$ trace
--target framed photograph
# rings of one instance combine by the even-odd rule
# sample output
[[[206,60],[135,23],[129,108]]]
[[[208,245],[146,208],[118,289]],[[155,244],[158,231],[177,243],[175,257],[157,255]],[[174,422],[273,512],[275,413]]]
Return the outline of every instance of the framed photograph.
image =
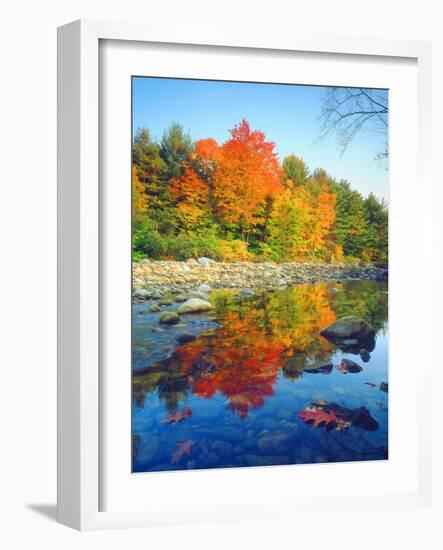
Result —
[[[58,501],[59,521],[79,530],[287,516],[325,510],[338,504],[343,512],[357,505],[368,511],[431,506],[431,437],[425,421],[432,352],[419,344],[428,338],[422,319],[431,314],[430,290],[421,266],[429,260],[430,208],[427,198],[430,142],[430,47],[428,43],[301,36],[286,43],[249,42],[233,37],[168,36],[137,25],[82,20],[59,28],[58,82],[59,238]]]

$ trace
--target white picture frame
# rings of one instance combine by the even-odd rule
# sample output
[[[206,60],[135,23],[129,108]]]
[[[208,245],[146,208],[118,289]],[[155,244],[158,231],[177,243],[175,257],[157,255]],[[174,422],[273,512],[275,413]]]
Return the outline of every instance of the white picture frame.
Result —
[[[192,44],[203,48],[224,47],[231,52],[270,51],[282,56],[289,52],[327,53],[339,56],[366,56],[396,59],[412,59],[417,64],[418,98],[418,157],[420,192],[419,233],[412,255],[421,265],[429,260],[432,251],[423,244],[431,233],[431,206],[426,198],[429,182],[431,139],[431,47],[429,43],[336,37],[298,36],[294,39],[283,39],[279,42],[260,39],[255,42],[235,37],[197,36],[188,37],[186,31],[171,34],[136,24],[94,21],[78,21],[60,28],[58,35],[58,177],[59,185],[58,208],[59,229],[58,252],[59,299],[58,312],[58,522],[82,530],[187,523],[206,520],[258,518],[275,515],[276,492],[267,504],[266,494],[259,500],[252,499],[248,506],[228,506],[221,495],[218,508],[215,501],[187,509],[178,507],[174,510],[132,507],[125,501],[109,510],[103,510],[100,485],[103,481],[103,415],[106,410],[102,403],[100,338],[101,332],[100,303],[107,294],[101,289],[102,261],[100,213],[102,208],[99,179],[100,136],[99,115],[101,108],[99,90],[100,60],[100,41],[126,41],[129,45],[137,43],[187,45]],[[414,489],[389,493],[339,496],[343,513],[357,505],[367,510],[430,507],[432,499],[431,433],[423,419],[431,373],[430,362],[425,360],[416,387],[418,404],[417,409],[417,483],[413,483]],[[201,486],[226,480],[220,471],[185,473],[194,476],[193,483]],[[430,306],[430,288],[419,284],[424,274],[417,272],[417,303],[423,315]],[[267,482],[274,483],[276,476],[284,485],[287,469],[267,468]],[[317,510],[331,506],[332,500],[319,495],[309,500]],[[264,469],[255,469],[254,474],[243,474],[251,484]],[[304,496],[301,501],[285,502],[293,510],[308,501]],[[242,483],[240,478],[235,480],[230,473],[230,483]],[[323,469],[322,478],[329,474]]]

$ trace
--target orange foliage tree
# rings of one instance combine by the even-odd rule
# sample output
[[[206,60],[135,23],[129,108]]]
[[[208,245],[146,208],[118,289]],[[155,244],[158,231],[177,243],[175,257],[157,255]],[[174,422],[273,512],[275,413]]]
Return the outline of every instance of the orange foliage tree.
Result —
[[[231,130],[231,138],[222,145],[219,152],[218,166],[214,176],[214,194],[217,215],[224,223],[239,226],[242,238],[246,239],[251,228],[262,220],[259,212],[264,205],[266,198],[274,195],[282,189],[280,169],[274,143],[266,141],[264,133],[257,130],[251,130],[248,122],[244,120]]]
[[[172,180],[170,191],[177,201],[177,207],[182,226],[184,230],[196,229],[205,217],[210,216],[209,205],[210,201],[209,196],[209,188],[207,182],[203,179],[190,167],[186,166],[183,171],[182,175],[178,178]]]

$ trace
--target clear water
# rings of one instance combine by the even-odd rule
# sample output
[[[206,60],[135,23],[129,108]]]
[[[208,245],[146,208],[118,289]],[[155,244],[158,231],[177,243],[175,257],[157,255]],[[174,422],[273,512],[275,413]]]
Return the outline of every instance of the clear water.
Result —
[[[387,459],[388,454],[388,393],[382,383],[388,383],[388,306],[387,283],[371,281],[348,281],[299,286],[242,300],[231,291],[220,291],[210,295],[214,309],[208,314],[182,316],[179,324],[170,326],[158,324],[159,313],[149,313],[150,302],[133,302],[133,472],[142,472],[189,469]],[[321,329],[344,315],[354,315],[370,322],[376,330],[375,348],[371,351],[369,361],[363,362],[358,352],[343,351],[320,335]],[[321,421],[321,414],[312,425],[304,411],[319,412],[343,412],[340,422]],[[356,373],[344,373],[337,369],[344,357],[355,362],[363,369]],[[179,345],[176,338],[184,332],[196,335],[195,340]],[[358,422],[356,410],[365,408],[372,422]],[[334,365],[316,373],[309,370],[328,363]],[[161,309],[177,309],[178,303]]]

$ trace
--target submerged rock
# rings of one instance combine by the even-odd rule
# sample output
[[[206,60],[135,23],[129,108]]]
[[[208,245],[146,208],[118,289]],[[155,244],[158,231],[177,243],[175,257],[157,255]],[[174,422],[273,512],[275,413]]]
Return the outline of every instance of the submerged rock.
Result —
[[[363,368],[355,362],[349,359],[343,359],[340,364],[336,366],[336,369],[345,374],[348,373],[357,373],[362,372]]]
[[[360,357],[361,357],[362,361],[367,362],[370,360],[370,354],[368,350],[364,348],[362,348],[359,353]]]
[[[190,342],[196,339],[196,337],[194,334],[188,333],[181,333],[183,334],[179,334],[176,339],[178,343],[183,344],[189,342]]]
[[[284,431],[274,431],[263,434],[260,438],[258,442],[258,447],[261,453],[267,455],[277,455],[282,454],[290,450],[292,446],[293,442],[293,437],[288,433]]]
[[[326,363],[324,364],[316,365],[309,367],[303,368],[304,372],[311,374],[329,374],[331,373],[333,368],[333,364],[331,363]]]
[[[354,316],[346,316],[336,321],[322,330],[320,334],[326,338],[346,340],[346,339],[365,340],[375,336],[375,330],[370,324],[365,321]]]
[[[193,298],[183,303],[179,308],[178,311],[179,314],[193,313],[197,313],[207,311],[212,309],[212,305],[208,301],[198,298]]]
[[[177,312],[171,311],[164,311],[160,314],[159,321],[160,323],[169,324],[175,324],[179,322],[179,316]]]

